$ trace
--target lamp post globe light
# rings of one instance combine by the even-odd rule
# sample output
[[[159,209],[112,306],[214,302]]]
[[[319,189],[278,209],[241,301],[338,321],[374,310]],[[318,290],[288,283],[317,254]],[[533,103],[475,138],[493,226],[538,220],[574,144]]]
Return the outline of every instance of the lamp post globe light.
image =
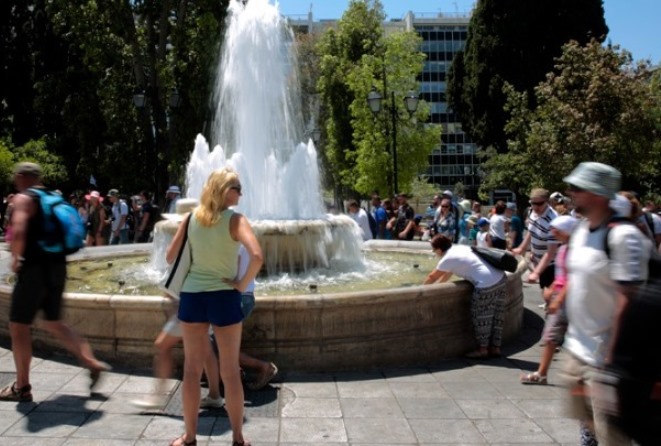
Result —
[[[390,106],[385,108],[390,112],[390,116],[392,121],[392,145],[393,167],[393,176],[392,181],[394,193],[399,193],[398,184],[397,140],[397,121],[398,115],[395,103],[395,92],[391,90],[390,94],[391,98],[391,102]],[[382,109],[382,102],[383,98],[374,86],[367,97],[367,102],[370,109],[374,115],[378,114]],[[419,102],[419,97],[415,92],[409,91],[403,99],[410,118],[417,109]]]

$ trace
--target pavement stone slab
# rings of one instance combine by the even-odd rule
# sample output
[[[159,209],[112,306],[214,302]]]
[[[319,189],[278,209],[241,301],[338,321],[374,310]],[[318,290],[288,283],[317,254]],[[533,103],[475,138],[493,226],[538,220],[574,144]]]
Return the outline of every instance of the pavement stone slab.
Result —
[[[297,398],[283,405],[281,412],[281,417],[294,417],[303,418],[307,417],[324,418],[338,418],[342,417],[342,411],[340,407],[340,400],[333,398]]]
[[[96,412],[86,420],[84,424],[77,429],[73,434],[74,438],[111,439],[137,439],[142,433],[150,422],[150,418],[131,415]]]
[[[448,398],[440,399],[427,399],[405,398],[399,398],[398,402],[406,418],[411,419],[422,418],[427,419],[431,418],[442,419],[465,419],[466,416],[464,412],[457,404],[454,400]]]
[[[495,399],[504,399],[505,395],[497,390],[496,386],[486,381],[478,384],[471,382],[447,382],[442,384],[442,386],[452,399],[476,399],[480,400]]]
[[[384,398],[393,397],[393,393],[389,385],[383,378],[379,380],[361,381],[341,382],[337,382],[338,391],[341,398]]]
[[[290,391],[297,397],[308,397],[327,398],[338,397],[338,391],[336,383],[332,380],[327,382],[309,382],[305,381],[301,382],[287,382],[283,383],[283,389]]]
[[[456,403],[466,415],[469,419],[488,419],[511,418],[527,418],[526,414],[522,411],[514,404],[507,400],[456,400]]]
[[[494,419],[478,420],[474,421],[475,425],[486,439],[491,443],[510,443],[523,444],[527,445],[533,443],[553,443],[552,438],[545,433],[541,427],[532,420],[519,418],[517,419]]]
[[[281,422],[280,441],[286,443],[306,442],[310,443],[323,444],[337,442],[347,443],[347,433],[345,427],[344,420],[332,418],[282,418]]]
[[[396,398],[414,398],[425,399],[427,398],[432,399],[449,398],[448,394],[444,388],[439,382],[433,381],[435,382],[390,382],[389,384],[392,392]]]
[[[1,434],[4,436],[13,437],[67,437],[79,428],[88,418],[89,414],[70,412],[30,412],[15,423]]]
[[[244,438],[250,441],[257,446],[265,442],[277,442],[280,428],[280,422],[277,418],[265,417],[250,417],[245,419],[244,418],[243,431]],[[228,418],[218,418],[215,423],[208,439],[210,443],[223,443],[228,446],[232,440],[232,435]]]
[[[398,402],[395,398],[341,398],[340,401],[342,414],[345,419],[352,418],[403,418],[403,413]]]
[[[380,418],[345,418],[345,424],[350,444],[356,444],[368,442],[375,443],[389,443],[416,444],[417,440],[406,419]]]
[[[484,436],[480,433],[471,420],[417,419],[413,419],[408,421],[420,444],[456,444],[460,443],[481,444],[487,444]]]

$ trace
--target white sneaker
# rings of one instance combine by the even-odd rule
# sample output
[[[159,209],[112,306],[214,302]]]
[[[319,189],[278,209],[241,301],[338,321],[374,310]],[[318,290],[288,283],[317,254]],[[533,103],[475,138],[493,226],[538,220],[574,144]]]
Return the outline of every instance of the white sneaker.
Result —
[[[157,395],[153,395],[141,400],[133,400],[132,404],[136,407],[143,410],[154,410],[164,408],[166,401],[165,397]]]
[[[200,408],[222,408],[224,404],[223,398],[221,397],[215,398],[217,399],[211,398],[208,395],[201,399],[200,404]]]

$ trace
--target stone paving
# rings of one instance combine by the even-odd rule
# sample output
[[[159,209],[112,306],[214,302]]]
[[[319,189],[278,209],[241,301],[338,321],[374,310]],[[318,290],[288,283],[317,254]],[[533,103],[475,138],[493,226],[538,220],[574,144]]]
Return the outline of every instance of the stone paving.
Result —
[[[564,388],[554,385],[563,353],[554,361],[547,386],[523,386],[518,381],[522,370],[534,370],[540,357],[539,337],[543,322],[538,305],[541,301],[538,287],[525,285],[526,309],[524,329],[520,339],[504,348],[505,358],[486,361],[453,360],[439,361],[433,367],[378,370],[352,373],[289,373],[280,377],[282,381],[261,392],[246,394],[245,436],[256,446],[329,446],[480,445],[578,445],[578,429],[576,421],[566,418],[563,410]],[[169,387],[170,400],[162,414],[141,414],[130,404],[131,400],[148,395],[155,385],[150,370],[117,369],[107,375],[94,394],[89,396],[87,373],[65,356],[39,353],[32,364],[31,378],[36,402],[19,404],[0,401],[0,443],[10,445],[51,446],[139,446],[166,445],[184,431],[180,411],[180,381],[171,379]],[[202,411],[197,438],[200,446],[230,445],[232,440],[228,422],[222,411]],[[0,351],[0,385],[11,383],[14,378],[14,364],[6,341]]]

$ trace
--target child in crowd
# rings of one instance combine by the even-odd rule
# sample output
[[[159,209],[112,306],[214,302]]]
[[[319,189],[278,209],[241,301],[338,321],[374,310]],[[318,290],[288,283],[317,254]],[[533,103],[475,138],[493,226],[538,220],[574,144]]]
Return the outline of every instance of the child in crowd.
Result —
[[[491,237],[489,233],[490,223],[487,218],[482,217],[478,220],[477,224],[479,231],[476,236],[476,246],[484,248],[490,247],[492,246]]]
[[[567,279],[566,262],[568,242],[571,234],[577,225],[578,220],[570,216],[558,216],[550,223],[552,235],[562,243],[556,256],[555,279],[551,286],[544,290],[544,298],[548,303],[546,320],[542,336],[545,344],[540,363],[537,371],[522,375],[521,384],[544,385],[548,384],[547,375],[553,357],[557,347],[563,343],[568,323],[564,305],[567,289]]]

